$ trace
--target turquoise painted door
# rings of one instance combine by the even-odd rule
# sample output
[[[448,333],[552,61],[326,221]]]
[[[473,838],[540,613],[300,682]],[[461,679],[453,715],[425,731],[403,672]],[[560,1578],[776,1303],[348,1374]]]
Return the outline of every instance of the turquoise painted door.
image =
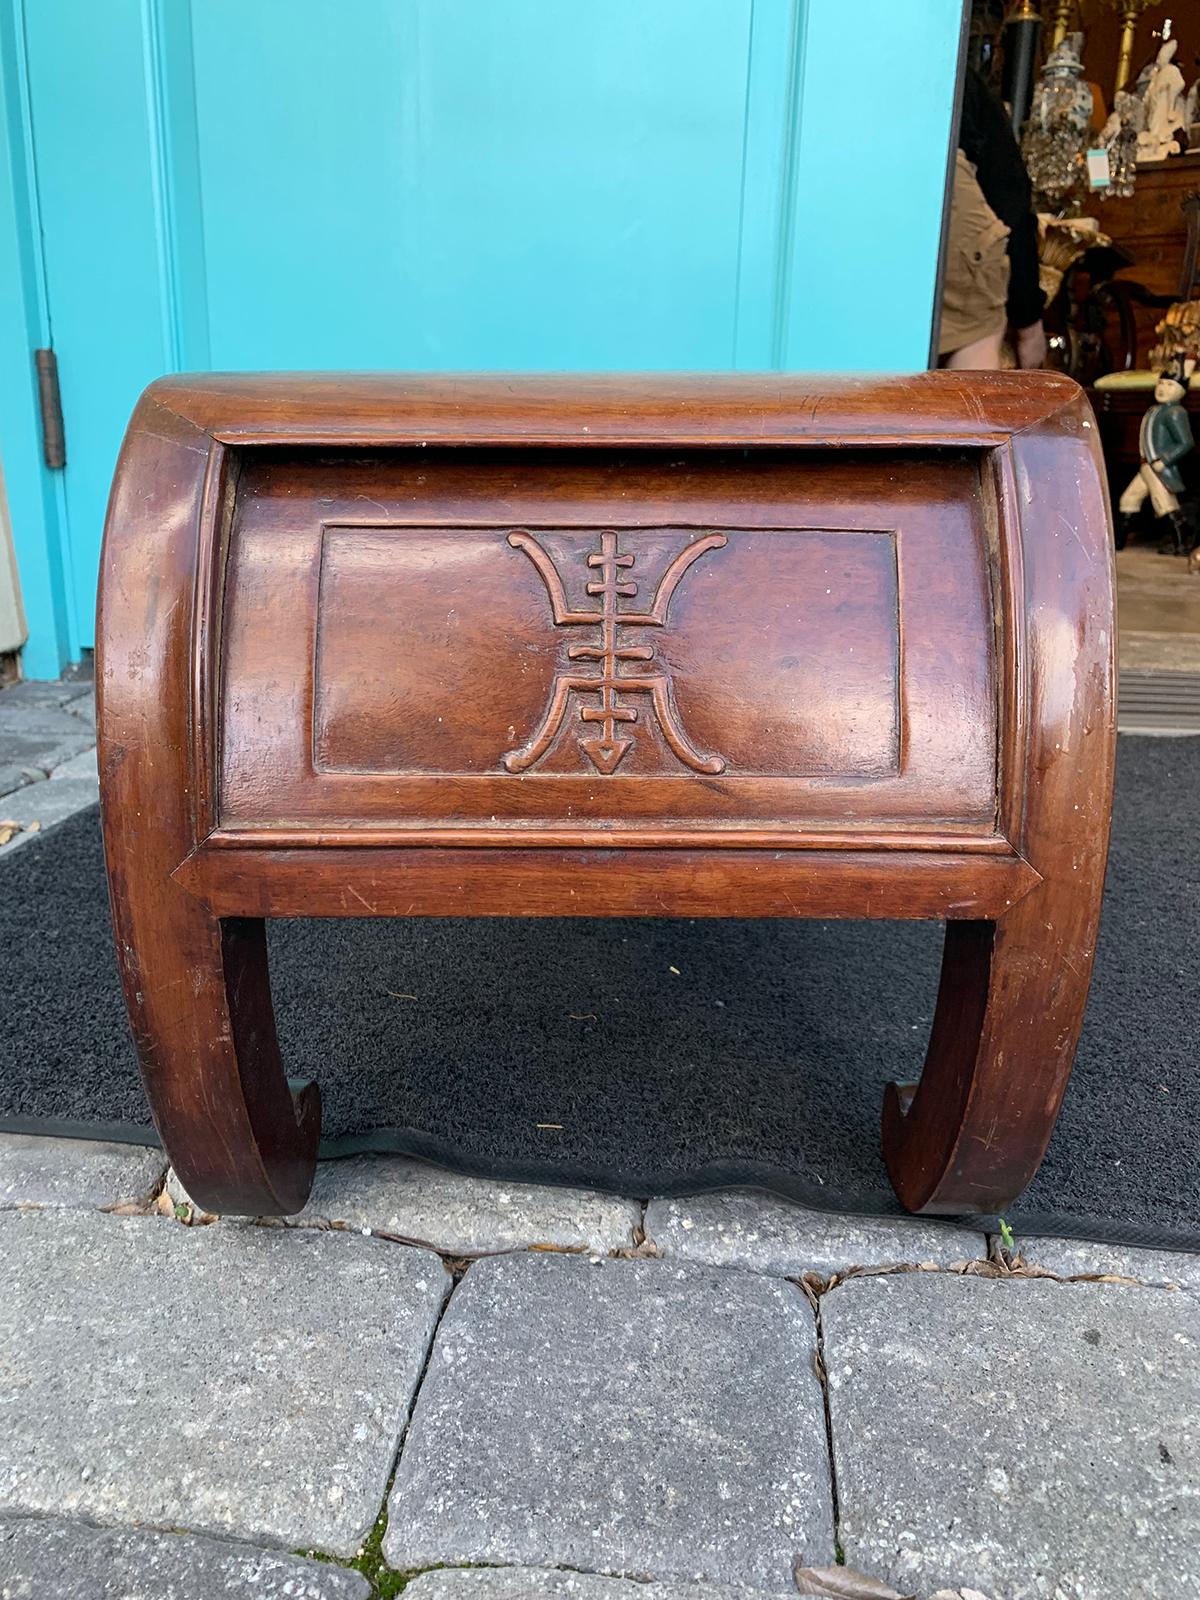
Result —
[[[43,522],[18,559],[60,568],[36,579],[60,604],[34,618],[26,670],[48,670],[90,643],[102,512],[120,435],[140,387],[163,370],[281,368],[513,369],[906,369],[926,364],[961,8],[960,0],[808,0],[601,0],[587,6],[540,0],[109,0],[0,0],[17,57],[7,68],[10,140],[25,117],[30,186],[38,238],[27,251],[41,296],[60,372],[69,462],[50,496],[39,477]]]

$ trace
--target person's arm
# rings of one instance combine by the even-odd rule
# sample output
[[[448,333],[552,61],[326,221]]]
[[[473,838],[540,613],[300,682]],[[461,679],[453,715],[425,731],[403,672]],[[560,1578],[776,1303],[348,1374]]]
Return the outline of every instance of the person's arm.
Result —
[[[1008,249],[1011,267],[1008,306],[1009,319],[1017,332],[1018,358],[1023,366],[1039,365],[1045,354],[1045,336],[1040,323],[1046,299],[1039,283],[1037,227],[1032,208],[1032,189],[1021,153],[1004,106],[978,73],[968,70],[965,80],[959,145],[975,166],[979,186],[992,209],[1010,229]]]
[[[1011,227],[1008,247],[1011,266],[1010,287],[1008,297],[1008,309],[1010,320],[1015,328],[1022,329],[1040,322],[1045,304],[1045,296],[1040,286],[1037,223],[1032,211],[1026,210]]]

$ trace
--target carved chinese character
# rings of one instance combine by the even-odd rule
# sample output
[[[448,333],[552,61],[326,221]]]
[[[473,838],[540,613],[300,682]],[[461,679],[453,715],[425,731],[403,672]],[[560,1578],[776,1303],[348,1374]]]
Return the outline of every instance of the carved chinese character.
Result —
[[[580,728],[579,747],[601,774],[612,775],[634,743],[632,736],[618,736],[618,724],[632,735],[648,695],[650,713],[656,718],[665,742],[680,762],[698,773],[719,774],[727,765],[722,755],[698,753],[683,731],[666,670],[631,669],[627,664],[654,662],[654,645],[628,642],[631,631],[665,626],[671,597],[690,567],[708,552],[726,546],[726,536],[715,533],[699,535],[674,558],[661,578],[649,611],[624,610],[620,602],[636,597],[639,585],[629,576],[637,557],[619,550],[619,532],[607,530],[600,534],[600,549],[587,554],[587,565],[597,576],[586,584],[586,592],[599,602],[594,610],[573,610],[568,602],[564,584],[551,556],[532,534],[520,530],[509,534],[509,544],[527,554],[547,587],[555,626],[595,629],[593,641],[569,646],[567,656],[572,663],[595,663],[594,669],[556,673],[543,722],[525,745],[504,755],[504,765],[513,774],[529,770],[548,752],[565,721],[572,693],[580,697],[581,723],[598,725],[597,736],[585,738]]]

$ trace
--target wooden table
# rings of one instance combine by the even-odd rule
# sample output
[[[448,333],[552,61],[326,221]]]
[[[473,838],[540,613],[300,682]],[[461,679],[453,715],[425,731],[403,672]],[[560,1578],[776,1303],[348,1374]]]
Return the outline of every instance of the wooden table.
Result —
[[[921,1086],[894,1085],[884,1099],[883,1150],[898,1195],[911,1210],[984,1213],[1006,1205],[1037,1169],[1069,1075],[1090,977],[1108,837],[1114,735],[1111,544],[1096,426],[1078,388],[1053,374],[943,374],[893,380],[210,376],[157,382],[137,406],[116,474],[105,539],[99,614],[99,743],[104,827],[117,945],[131,1022],[155,1122],[183,1183],[213,1211],[288,1214],[305,1202],[321,1120],[317,1086],[288,1082],[273,1026],[263,918],[285,916],[582,915],[944,918],[947,938],[937,1009]]]

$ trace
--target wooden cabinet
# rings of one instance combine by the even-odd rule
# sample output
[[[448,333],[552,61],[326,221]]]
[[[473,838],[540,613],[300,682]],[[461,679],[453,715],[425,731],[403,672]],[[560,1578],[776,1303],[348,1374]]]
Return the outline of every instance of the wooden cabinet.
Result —
[[[1182,205],[1187,196],[1200,190],[1200,151],[1139,167],[1134,195],[1127,199],[1097,200],[1092,210],[1099,218],[1101,228],[1131,257],[1131,264],[1117,273],[1117,279],[1137,280],[1153,293],[1177,296],[1187,234]]]
[[[1097,290],[1107,362],[1103,368],[1144,367],[1157,340],[1156,329],[1169,303],[1180,298],[1181,281],[1188,247],[1188,228],[1183,206],[1189,196],[1200,193],[1200,152],[1139,167],[1135,193],[1131,198],[1102,202],[1097,199],[1091,210],[1127,261]]]

